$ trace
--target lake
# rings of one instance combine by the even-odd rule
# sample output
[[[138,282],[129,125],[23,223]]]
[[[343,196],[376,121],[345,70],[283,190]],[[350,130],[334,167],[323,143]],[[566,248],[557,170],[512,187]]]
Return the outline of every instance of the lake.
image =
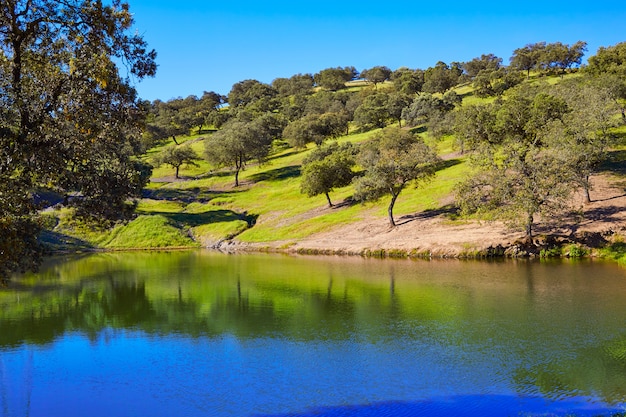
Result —
[[[37,274],[18,275],[0,293],[0,416],[274,416],[524,416],[609,415],[626,410],[626,269],[601,261],[541,261],[386,260],[333,257],[297,257],[263,254],[224,254],[207,251],[111,253],[49,259]]]

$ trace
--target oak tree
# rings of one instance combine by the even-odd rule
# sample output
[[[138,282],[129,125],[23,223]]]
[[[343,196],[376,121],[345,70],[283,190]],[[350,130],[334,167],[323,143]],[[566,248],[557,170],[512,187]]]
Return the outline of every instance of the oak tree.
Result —
[[[425,144],[423,140],[409,132],[394,126],[385,128],[370,141],[363,145],[358,158],[359,164],[365,171],[364,175],[356,179],[354,199],[362,201],[377,200],[387,195],[392,196],[388,207],[388,219],[391,226],[396,227],[393,215],[394,206],[402,190],[411,183],[417,183],[425,181],[433,177],[440,160],[435,151]]]
[[[310,197],[322,194],[326,196],[329,207],[334,207],[330,198],[330,192],[337,188],[346,186],[350,184],[355,174],[352,169],[355,164],[355,158],[356,148],[349,143],[341,145],[334,143],[328,146],[317,148],[303,161],[302,177],[301,184],[301,192],[308,195]]]
[[[200,158],[198,154],[192,149],[190,145],[172,145],[163,149],[156,158],[155,161],[157,165],[165,164],[169,165],[175,169],[175,178],[179,180],[179,170],[182,165],[190,165],[197,166],[197,162]]]
[[[278,130],[282,131],[283,127],[269,122],[273,116],[269,115],[265,118],[261,117],[251,120],[239,118],[229,120],[221,129],[210,136],[205,142],[205,158],[217,167],[229,167],[234,169],[235,187],[240,186],[239,175],[251,160],[256,160],[260,163],[264,162],[271,150],[272,143],[278,134]]]
[[[36,264],[37,246],[35,208],[31,195],[35,188],[43,184],[63,192],[77,192],[83,196],[75,201],[88,203],[93,208],[117,208],[129,197],[139,194],[142,187],[147,181],[146,173],[149,168],[135,157],[141,150],[142,109],[128,77],[141,78],[154,75],[156,52],[149,50],[141,36],[131,33],[133,18],[127,3],[117,0],[105,4],[101,1],[71,0],[3,0],[0,4],[0,123],[0,184],[7,185],[0,194],[0,235],[12,237],[0,242],[0,256],[5,267],[1,273]],[[109,217],[119,215],[115,210],[103,210],[96,214]]]

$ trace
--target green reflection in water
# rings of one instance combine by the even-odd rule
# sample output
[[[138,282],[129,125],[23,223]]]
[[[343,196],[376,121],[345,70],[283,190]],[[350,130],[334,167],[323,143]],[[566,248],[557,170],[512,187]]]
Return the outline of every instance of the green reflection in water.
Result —
[[[495,373],[511,373],[517,391],[530,395],[541,394],[551,397],[582,395],[597,396],[612,404],[626,401],[626,336],[624,332],[626,283],[624,271],[610,264],[587,262],[549,262],[385,261],[348,258],[300,258],[264,255],[229,255],[200,251],[183,252],[99,254],[75,258],[50,260],[39,273],[14,278],[9,288],[0,291],[0,349],[29,344],[46,345],[68,333],[80,332],[95,340],[104,329],[127,329],[153,335],[180,335],[193,338],[233,336],[241,340],[261,338],[281,338],[291,341],[347,340],[374,344],[395,341],[452,349],[461,363],[483,363],[488,357]]]

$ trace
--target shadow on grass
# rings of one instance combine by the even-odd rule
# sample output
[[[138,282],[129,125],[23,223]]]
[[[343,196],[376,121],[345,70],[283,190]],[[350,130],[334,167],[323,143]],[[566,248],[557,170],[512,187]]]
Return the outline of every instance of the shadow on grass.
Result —
[[[240,191],[213,191],[197,187],[193,188],[181,190],[182,189],[169,189],[143,190],[142,197],[155,200],[176,201],[186,203],[188,204],[193,202],[206,203],[217,197],[235,193]]]
[[[53,252],[57,252],[61,251],[65,252],[70,251],[93,250],[94,246],[88,242],[74,237],[57,232],[47,230],[43,230],[39,235],[39,239],[46,251]]]
[[[455,158],[451,158],[453,159],[443,160],[437,165],[436,170],[437,171],[443,170],[454,166],[462,163],[463,162],[461,159]]]
[[[427,127],[424,125],[420,125],[410,129],[410,132],[413,134],[421,134],[426,132],[427,131]]]
[[[626,150],[615,150],[608,152],[607,158],[605,162],[603,162],[599,168],[599,171],[604,172],[608,172],[620,175],[626,175]]]
[[[252,175],[248,178],[253,182],[270,181],[278,181],[296,177],[300,176],[301,172],[301,166],[288,166],[286,167],[282,167]]]
[[[178,213],[156,212],[150,213],[154,215],[161,215],[176,223],[192,227],[210,224],[231,222],[238,221],[245,221],[249,227],[252,227],[256,222],[258,215],[251,215],[246,212],[242,213],[238,213],[231,210],[225,210],[216,210],[204,213]]]
[[[409,215],[405,215],[401,217],[397,223],[399,225],[405,224],[413,221],[426,219],[430,219],[436,217],[442,216],[453,217],[458,215],[458,207],[451,205],[448,205],[435,209],[426,210],[422,212]]]
[[[295,155],[303,152],[307,150],[306,149],[298,150],[292,149],[294,150],[270,157],[269,160],[270,161],[280,160],[280,159]]]
[[[217,171],[212,171],[202,174],[196,176],[191,179],[198,179],[215,178],[213,177],[219,178],[230,177],[230,176],[234,177],[234,171],[228,170],[221,170]]]

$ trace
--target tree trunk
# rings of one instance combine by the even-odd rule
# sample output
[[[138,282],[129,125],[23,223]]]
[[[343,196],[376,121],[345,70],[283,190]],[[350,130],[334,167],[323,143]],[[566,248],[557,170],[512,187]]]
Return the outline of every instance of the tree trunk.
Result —
[[[333,205],[330,198],[328,191],[326,194],[325,192],[325,195],[327,199],[329,207],[332,208],[333,206]]]
[[[180,144],[178,143],[176,138],[175,135],[172,135],[172,138],[175,144],[178,145]]]
[[[238,187],[239,185],[239,174],[240,170],[238,167],[235,172],[235,187]]]
[[[528,243],[532,243],[532,237],[533,237],[532,233],[533,219],[533,215],[529,213],[526,225],[526,238],[528,242]]]
[[[179,166],[176,166],[175,169],[175,178],[178,179],[179,179]]]
[[[590,192],[589,175],[586,175],[583,187],[585,196],[585,203],[591,203],[592,201],[590,196]]]
[[[388,208],[388,216],[391,227],[396,227],[396,224],[393,217],[393,209],[399,193],[396,193],[392,192],[392,198]]]
[[[401,122],[401,118],[398,118],[399,126],[401,129],[402,127]]]

